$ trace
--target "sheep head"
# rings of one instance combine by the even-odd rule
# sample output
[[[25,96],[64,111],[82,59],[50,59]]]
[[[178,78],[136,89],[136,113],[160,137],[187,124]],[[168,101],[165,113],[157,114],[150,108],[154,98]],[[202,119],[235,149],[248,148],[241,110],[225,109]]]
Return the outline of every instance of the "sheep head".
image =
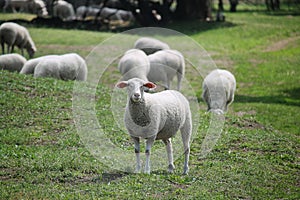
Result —
[[[127,87],[128,94],[128,98],[134,103],[144,102],[144,91],[150,89],[155,89],[156,87],[156,85],[155,84],[151,82],[147,82],[141,79],[135,78],[134,78],[127,81],[122,81],[118,83],[117,83],[116,87],[120,88],[124,88]]]

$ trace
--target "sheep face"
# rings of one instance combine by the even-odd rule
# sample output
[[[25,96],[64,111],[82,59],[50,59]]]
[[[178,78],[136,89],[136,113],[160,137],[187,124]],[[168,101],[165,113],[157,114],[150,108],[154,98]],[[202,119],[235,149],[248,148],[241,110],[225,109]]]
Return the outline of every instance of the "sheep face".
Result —
[[[36,48],[34,47],[29,47],[31,48],[27,48],[27,51],[30,58],[34,58],[33,57],[36,51]]]
[[[140,79],[134,78],[127,81],[123,81],[119,82],[116,86],[119,88],[122,88],[127,87],[128,95],[129,99],[134,103],[139,103],[144,101],[144,91],[150,89],[155,89],[156,87],[156,85],[155,84],[151,82],[147,82]]]

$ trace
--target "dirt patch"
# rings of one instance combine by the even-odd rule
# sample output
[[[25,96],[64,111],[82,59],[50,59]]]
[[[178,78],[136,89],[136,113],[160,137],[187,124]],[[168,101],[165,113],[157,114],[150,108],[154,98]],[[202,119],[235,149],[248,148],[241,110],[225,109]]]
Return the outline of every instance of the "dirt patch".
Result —
[[[287,47],[287,46],[300,39],[300,36],[294,36],[296,37],[291,37],[277,42],[272,44],[265,49],[264,52],[272,52],[281,50]]]
[[[256,111],[255,110],[252,110],[248,111],[240,111],[235,114],[237,117],[233,118],[229,118],[225,119],[229,122],[230,125],[240,128],[247,129],[266,129],[266,127],[262,124],[256,121],[256,119],[252,116],[256,115]]]

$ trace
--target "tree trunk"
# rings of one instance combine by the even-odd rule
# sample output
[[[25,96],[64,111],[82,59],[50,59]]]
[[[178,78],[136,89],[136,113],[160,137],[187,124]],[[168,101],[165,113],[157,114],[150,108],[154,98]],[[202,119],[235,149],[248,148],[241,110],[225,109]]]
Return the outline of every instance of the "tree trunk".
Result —
[[[178,19],[212,19],[211,6],[211,0],[177,0],[177,6],[175,12],[175,17]]]
[[[229,0],[230,2],[230,12],[236,12],[236,8],[238,4],[238,0]]]

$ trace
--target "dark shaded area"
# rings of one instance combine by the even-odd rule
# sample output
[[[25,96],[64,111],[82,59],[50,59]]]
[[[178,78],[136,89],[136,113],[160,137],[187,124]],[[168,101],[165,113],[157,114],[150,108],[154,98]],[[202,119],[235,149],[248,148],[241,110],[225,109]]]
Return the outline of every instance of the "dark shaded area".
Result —
[[[124,172],[120,172],[118,173],[104,173],[103,172],[102,177],[100,181],[107,183],[108,183],[115,180],[122,178],[125,176],[129,175],[129,173]]]
[[[117,28],[113,30],[109,29],[109,24],[102,22],[93,20],[85,21],[78,20],[70,21],[63,21],[59,18],[47,18],[37,17],[30,21],[19,19],[9,20],[10,22],[14,22],[20,24],[24,24],[36,27],[68,29],[90,30],[93,31],[106,31],[121,32],[133,28],[137,28],[142,27],[136,24],[132,26],[128,27],[123,27]],[[162,27],[171,29],[179,31],[185,34],[189,35],[210,30],[215,29],[224,28],[228,28],[236,26],[234,23],[228,22],[215,22],[217,21],[208,22],[200,20],[176,20],[178,21],[171,22],[167,25]],[[0,24],[5,22],[9,21],[0,21]],[[184,25],[185,29],[182,28]]]
[[[258,103],[277,104],[283,104],[289,106],[299,106],[300,108],[300,88],[293,88],[295,89],[281,91],[285,94],[284,95],[272,96],[249,96],[236,94],[235,97],[235,102],[244,103]]]
[[[54,17],[52,18],[47,18],[37,17],[30,21],[25,20],[21,19],[18,19],[6,21],[0,21],[0,25],[1,24],[5,22],[14,22],[20,24],[25,24],[30,25],[36,27],[55,28],[64,29],[76,29],[83,30],[102,31],[124,31],[133,27],[121,27],[113,30],[109,28],[109,23],[106,23],[102,21],[97,21],[93,20],[85,21],[78,20],[68,21],[63,21],[59,18]]]
[[[187,35],[190,35],[215,29],[219,29],[235,27],[237,25],[235,24],[227,21],[223,22],[219,22],[215,21],[208,22],[200,20],[178,20],[176,21],[171,23],[166,26],[166,28],[167,28],[179,31]],[[183,27],[183,23],[184,25],[184,30]]]

